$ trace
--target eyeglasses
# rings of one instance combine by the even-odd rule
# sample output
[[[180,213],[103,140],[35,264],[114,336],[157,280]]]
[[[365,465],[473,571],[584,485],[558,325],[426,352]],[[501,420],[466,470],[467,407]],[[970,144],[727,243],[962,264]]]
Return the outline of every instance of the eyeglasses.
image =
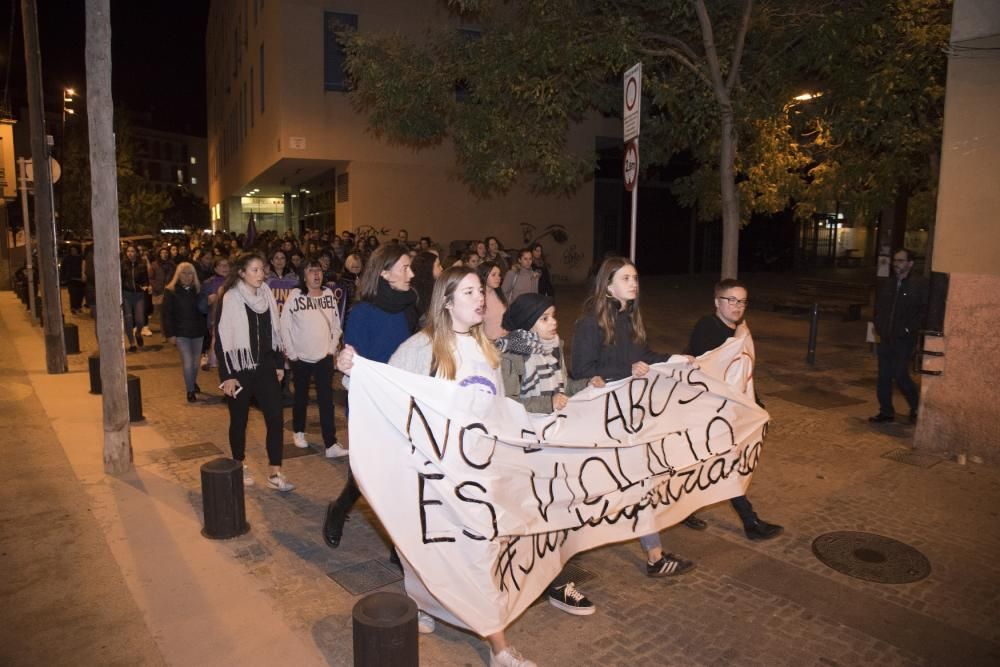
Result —
[[[725,301],[731,306],[741,306],[746,307],[750,301],[747,299],[738,299],[735,297],[719,296],[721,297],[716,297]]]

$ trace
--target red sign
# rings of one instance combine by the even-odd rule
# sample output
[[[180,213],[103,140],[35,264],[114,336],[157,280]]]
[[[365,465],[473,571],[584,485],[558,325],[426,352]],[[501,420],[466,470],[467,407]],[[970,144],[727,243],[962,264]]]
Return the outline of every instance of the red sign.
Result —
[[[626,144],[624,156],[624,179],[625,189],[630,192],[634,190],[638,177],[639,165],[638,146],[634,140]]]

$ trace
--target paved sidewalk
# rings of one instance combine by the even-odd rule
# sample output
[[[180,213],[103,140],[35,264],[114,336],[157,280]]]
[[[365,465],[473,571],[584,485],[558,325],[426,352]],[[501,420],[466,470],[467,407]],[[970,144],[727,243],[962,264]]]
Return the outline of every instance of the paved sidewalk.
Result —
[[[749,494],[762,517],[787,527],[783,537],[764,543],[747,542],[728,502],[702,511],[711,528],[701,534],[679,526],[664,532],[666,548],[698,561],[697,570],[678,579],[652,580],[643,576],[643,556],[635,541],[601,548],[573,559],[585,581],[579,585],[599,608],[591,617],[568,616],[543,603],[531,608],[507,630],[512,642],[541,665],[1000,665],[1000,572],[996,506],[1000,500],[1000,470],[929,458],[929,469],[884,458],[887,452],[909,448],[910,426],[871,429],[865,418],[874,412],[874,361],[864,342],[864,323],[822,322],[816,369],[804,364],[807,321],[791,316],[752,311],[750,319],[758,351],[757,386],[773,418],[763,456]],[[89,500],[92,518],[75,529],[95,543],[75,558],[100,566],[106,590],[75,585],[91,568],[51,563],[52,578],[64,581],[68,603],[94,612],[63,621],[69,627],[93,625],[111,632],[122,617],[132,620],[136,647],[115,647],[113,663],[134,664],[352,664],[350,610],[366,590],[401,590],[375,519],[363,501],[352,514],[340,549],[328,549],[319,535],[326,503],[344,484],[347,462],[326,460],[318,451],[286,460],[285,470],[297,490],[284,496],[259,485],[246,492],[250,534],[224,543],[200,537],[200,466],[213,445],[227,455],[227,414],[218,397],[216,374],[203,372],[199,383],[213,394],[195,405],[187,405],[176,351],[161,344],[158,332],[143,352],[128,356],[129,371],[141,377],[145,423],[133,428],[136,471],[119,479],[102,475],[100,452],[100,402],[87,393],[86,353],[94,348],[92,319],[77,317],[84,354],[72,356],[69,375],[45,376],[40,330],[30,328],[24,309],[9,292],[0,294],[0,323],[18,353],[1,356],[5,373],[21,373],[24,398],[3,400],[5,414],[24,421],[44,407],[52,426],[32,433],[34,453],[49,461],[67,461],[79,483],[73,493]],[[813,539],[833,530],[867,531],[898,539],[919,549],[931,561],[931,575],[917,583],[897,585],[869,583],[830,570],[812,555]],[[667,277],[644,280],[643,309],[653,345],[664,351],[680,351],[693,322],[711,306],[709,278]],[[420,637],[421,663],[428,665],[482,665],[489,662],[484,641],[440,623],[436,633]],[[58,645],[40,619],[11,628],[9,620],[1,624],[0,664],[56,664],[36,653],[38,636]],[[5,567],[5,617],[44,586],[23,556]],[[26,514],[19,524],[0,523],[4,553],[33,541],[32,526],[46,519]],[[248,439],[248,462],[261,481],[266,469],[261,418],[253,414]],[[557,299],[562,335],[569,337],[582,292],[563,288]],[[37,476],[68,478],[69,469],[53,465],[37,469]],[[342,392],[336,392],[338,433],[346,440]],[[29,471],[7,466],[3,486]],[[17,457],[22,444],[4,442],[7,458]],[[311,411],[309,434],[318,443],[318,421]],[[98,652],[79,664],[107,664]],[[9,506],[36,492],[27,490]]]

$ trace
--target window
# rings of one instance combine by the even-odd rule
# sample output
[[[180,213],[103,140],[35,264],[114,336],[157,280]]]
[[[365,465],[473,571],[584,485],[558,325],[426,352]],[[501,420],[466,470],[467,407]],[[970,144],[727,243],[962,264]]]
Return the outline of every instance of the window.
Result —
[[[337,31],[347,28],[357,30],[358,24],[358,15],[333,12],[324,12],[324,91],[346,91],[348,87],[348,81],[344,67],[346,60],[346,54],[343,47],[337,40]]]
[[[197,158],[194,156],[190,156],[190,164],[197,164]],[[185,154],[187,151],[188,150],[185,150]]]
[[[265,109],[265,95],[264,62],[264,45],[261,43],[259,51],[259,80],[260,112],[263,116]]]
[[[192,185],[196,185],[197,183],[197,177],[192,176],[190,180],[190,181]]]

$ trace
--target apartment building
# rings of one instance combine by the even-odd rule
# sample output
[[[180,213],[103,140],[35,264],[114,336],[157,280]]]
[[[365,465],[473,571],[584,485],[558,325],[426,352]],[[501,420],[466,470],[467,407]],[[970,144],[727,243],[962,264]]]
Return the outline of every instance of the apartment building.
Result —
[[[544,244],[557,279],[581,280],[591,264],[595,213],[594,184],[588,181],[572,196],[535,196],[523,188],[485,201],[474,197],[455,175],[454,153],[450,144],[418,151],[382,142],[368,131],[366,119],[352,108],[343,71],[343,54],[332,29],[345,23],[363,31],[421,36],[431,27],[466,29],[439,0],[220,0],[211,4],[206,35],[208,122],[208,200],[215,228],[243,231],[252,215],[258,229],[298,230],[304,227],[372,233],[388,239],[404,228],[412,239],[428,234],[439,243],[495,235],[510,249],[538,238]],[[594,153],[597,135],[621,136],[620,121],[596,118],[571,130],[569,147],[581,154]]]

